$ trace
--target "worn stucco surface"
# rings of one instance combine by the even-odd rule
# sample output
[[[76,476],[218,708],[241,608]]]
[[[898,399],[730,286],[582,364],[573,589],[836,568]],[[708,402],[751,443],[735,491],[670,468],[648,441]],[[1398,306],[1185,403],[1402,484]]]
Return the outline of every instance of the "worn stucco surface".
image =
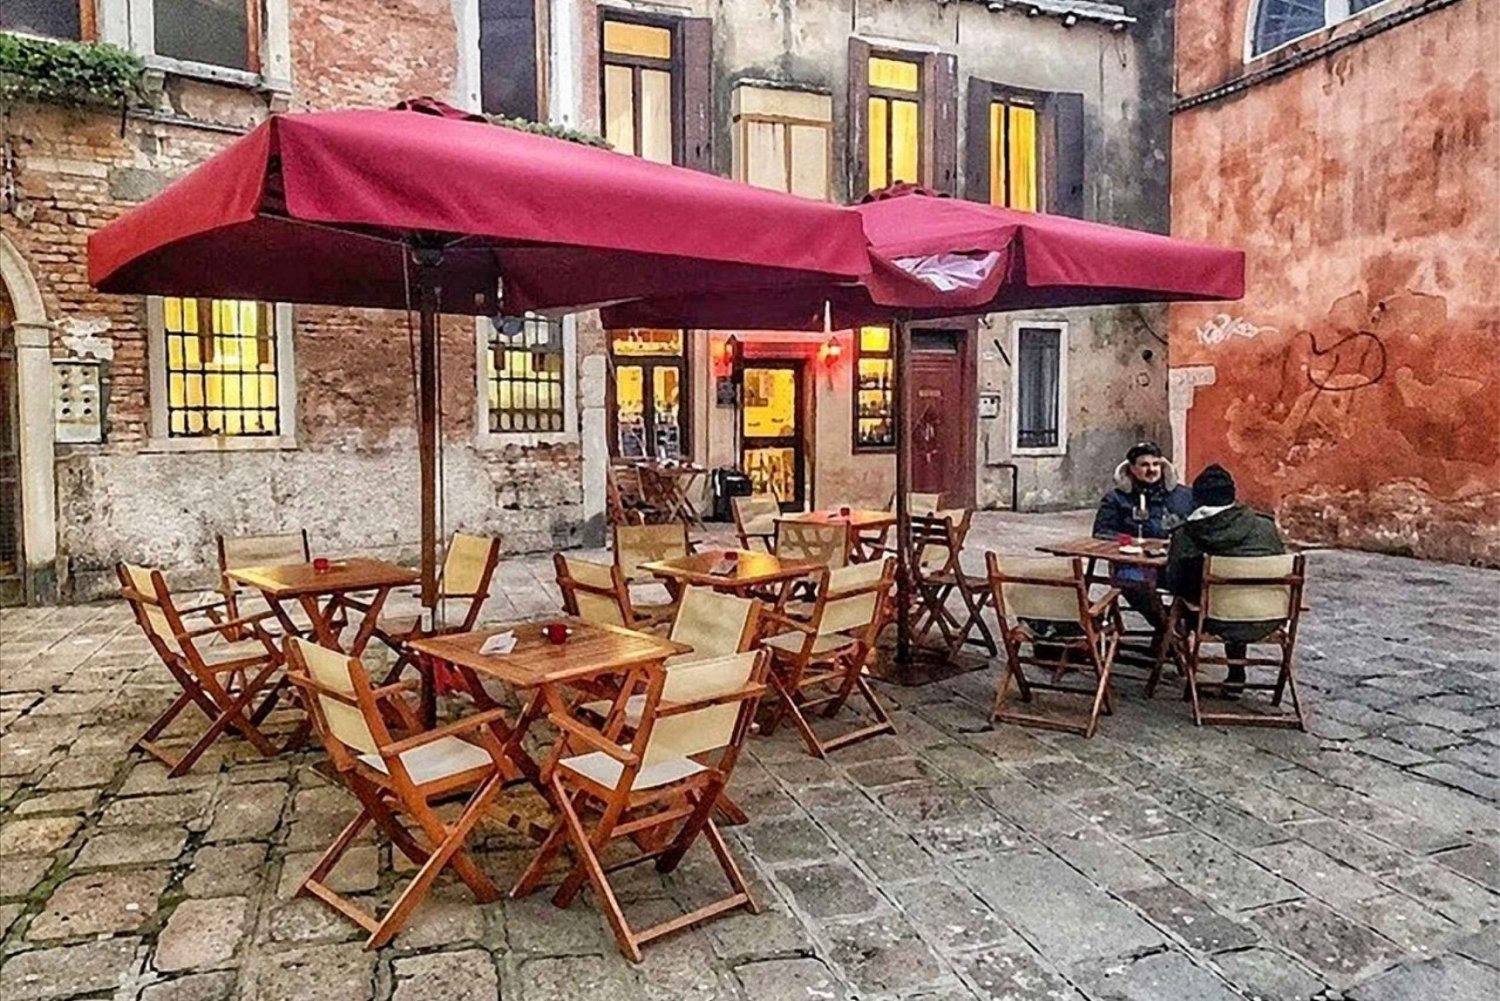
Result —
[[[1500,243],[1500,149],[1494,45],[1500,34],[1500,8],[1477,0],[1461,0],[1228,98],[1182,112],[1174,119],[1173,220],[1175,234],[1243,247],[1247,253],[1247,295],[1236,305],[1174,307],[1171,352],[1172,368],[1212,372],[1212,385],[1198,385],[1185,419],[1190,468],[1217,461],[1233,469],[1248,500],[1276,511],[1286,528],[1299,539],[1402,552],[1453,561],[1500,562],[1500,369],[1496,250]],[[1184,96],[1234,77],[1223,52],[1242,53],[1242,35],[1219,30],[1215,47],[1203,42],[1216,23],[1244,24],[1244,3],[1210,1],[1179,4],[1179,87]],[[1308,41],[1343,36],[1370,18]]]

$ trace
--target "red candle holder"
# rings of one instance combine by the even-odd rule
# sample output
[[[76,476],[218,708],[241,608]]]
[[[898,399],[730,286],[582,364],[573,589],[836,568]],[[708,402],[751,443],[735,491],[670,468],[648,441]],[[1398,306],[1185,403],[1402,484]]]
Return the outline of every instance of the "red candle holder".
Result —
[[[329,572],[332,566],[331,561],[325,557],[314,558],[312,565],[315,573],[325,573]]]
[[[546,638],[552,645],[561,645],[567,642],[569,634],[569,628],[566,623],[554,622],[546,625],[543,631]]]

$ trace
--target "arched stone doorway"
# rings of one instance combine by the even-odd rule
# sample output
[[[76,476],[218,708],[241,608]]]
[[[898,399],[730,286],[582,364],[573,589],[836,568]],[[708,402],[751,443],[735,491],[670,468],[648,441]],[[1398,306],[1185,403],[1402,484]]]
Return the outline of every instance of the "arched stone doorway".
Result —
[[[0,462],[10,468],[0,469],[0,489],[11,493],[0,501],[7,506],[0,532],[9,532],[17,556],[16,584],[9,588],[0,580],[0,599],[17,597],[12,590],[28,601],[49,600],[55,596],[56,521],[54,456],[52,426],[52,373],[50,350],[52,329],[40,291],[24,257],[8,237],[0,233],[0,341],[6,353],[4,378],[7,383],[0,402],[8,411],[3,418],[5,442],[0,443]],[[0,539],[0,563],[4,562],[7,542]]]

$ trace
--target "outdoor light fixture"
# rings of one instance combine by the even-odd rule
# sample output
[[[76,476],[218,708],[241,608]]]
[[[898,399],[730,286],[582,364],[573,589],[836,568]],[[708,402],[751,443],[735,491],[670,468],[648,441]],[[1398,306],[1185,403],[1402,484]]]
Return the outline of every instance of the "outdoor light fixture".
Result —
[[[990,0],[986,7],[992,12],[1000,12],[1004,10],[1006,6],[1005,0]]]
[[[525,327],[525,317],[498,315],[491,315],[489,320],[495,333],[506,338],[513,338],[521,333]]]
[[[1127,28],[1128,25],[1124,22],[1115,22],[1112,26],[1112,31],[1119,33],[1124,32]]]
[[[822,347],[821,352],[825,364],[831,366],[842,356],[842,346],[836,338],[831,337]]]
[[[1078,20],[1077,15],[1070,13],[1064,17],[1063,22],[1064,26],[1070,28],[1076,24]]]
[[[1028,9],[1028,17],[1037,17],[1042,13],[1040,7],[1033,6]]]

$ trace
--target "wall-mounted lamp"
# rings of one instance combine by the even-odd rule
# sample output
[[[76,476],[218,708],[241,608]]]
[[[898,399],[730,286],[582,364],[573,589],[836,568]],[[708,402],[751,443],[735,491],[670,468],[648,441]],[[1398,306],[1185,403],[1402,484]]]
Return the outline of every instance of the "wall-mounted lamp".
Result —
[[[1069,13],[1063,19],[1063,25],[1069,29],[1078,23],[1078,19],[1075,14]]]

